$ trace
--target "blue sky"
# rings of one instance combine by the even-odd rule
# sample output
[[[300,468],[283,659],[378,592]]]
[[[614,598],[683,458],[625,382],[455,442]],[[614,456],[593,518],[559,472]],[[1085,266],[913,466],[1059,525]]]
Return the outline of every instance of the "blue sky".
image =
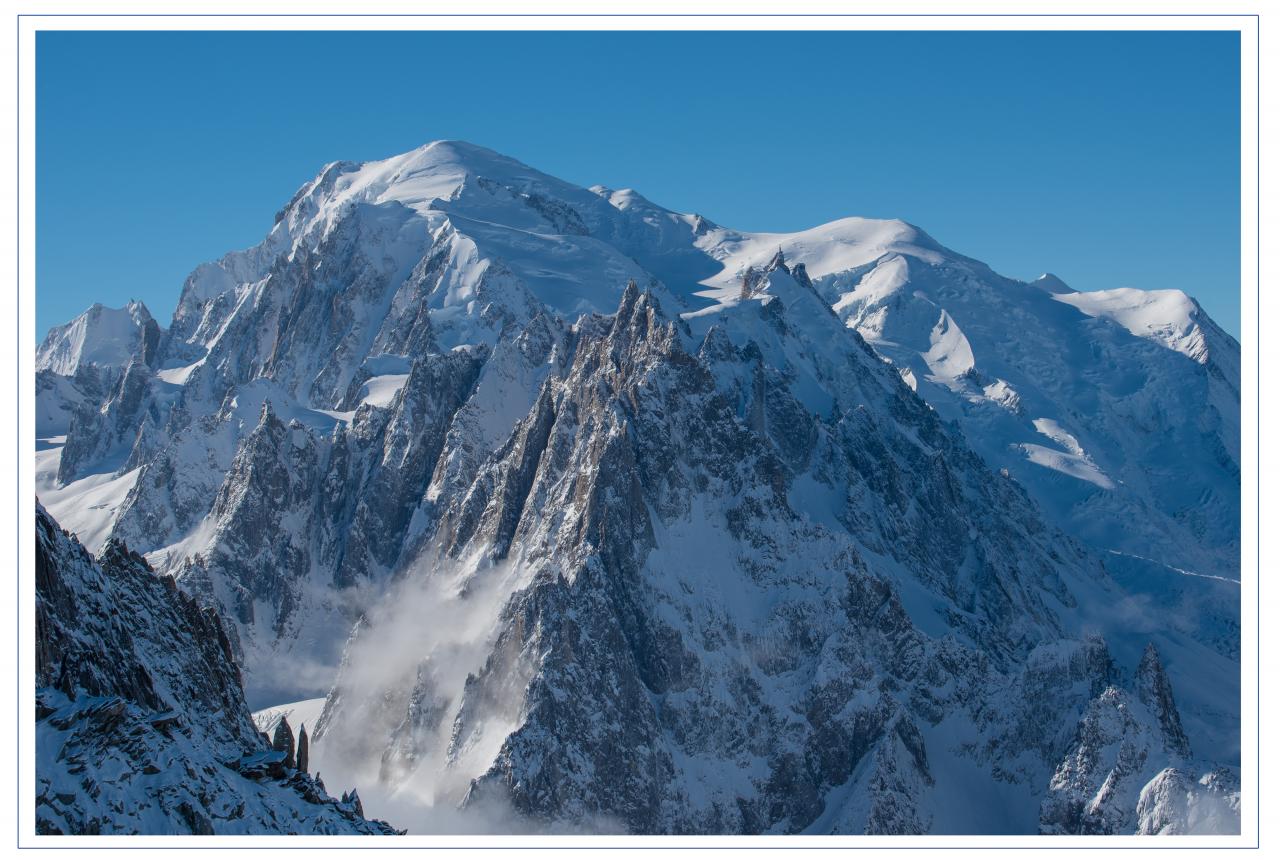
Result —
[[[97,301],[116,306],[137,297],[167,323],[185,277],[197,264],[261,240],[280,206],[328,160],[383,158],[435,139],[460,138],[491,147],[571,182],[635,188],[657,203],[744,230],[792,231],[848,215],[904,218],[944,244],[1019,279],[1051,270],[1077,289],[1177,287],[1191,294],[1230,332],[1239,334],[1239,38],[1237,33],[115,33],[45,32],[37,37],[37,323],[39,335]]]

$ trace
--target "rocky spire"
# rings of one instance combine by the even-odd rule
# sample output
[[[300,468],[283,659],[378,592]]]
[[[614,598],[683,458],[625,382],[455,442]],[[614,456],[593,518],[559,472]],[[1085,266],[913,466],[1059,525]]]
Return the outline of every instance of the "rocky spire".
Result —
[[[745,299],[749,298],[754,295],[765,278],[765,273],[750,266],[740,276],[741,281],[740,298]]]
[[[1148,707],[1159,722],[1164,738],[1165,747],[1171,753],[1185,757],[1190,757],[1190,745],[1181,725],[1180,717],[1174,699],[1171,685],[1154,644],[1148,643],[1140,662],[1135,676],[1134,687],[1139,699]]]
[[[633,309],[638,301],[641,293],[635,280],[631,278],[628,282],[623,292],[616,316],[617,320],[625,320],[629,318]]]
[[[363,810],[361,801],[357,791],[354,787],[350,792],[344,792],[340,799],[342,805],[350,805],[359,816],[363,816]]]
[[[294,768],[296,764],[294,749],[294,736],[286,717],[282,716],[274,731],[272,742],[272,748],[277,751],[282,751],[287,754],[283,764],[288,768]]]
[[[297,745],[297,769],[302,772],[308,772],[309,760],[309,741],[304,722],[300,728]]]
[[[798,283],[807,288],[812,290],[816,290],[810,278],[807,273],[807,270],[804,263],[797,263],[792,266],[790,270],[793,277]]]

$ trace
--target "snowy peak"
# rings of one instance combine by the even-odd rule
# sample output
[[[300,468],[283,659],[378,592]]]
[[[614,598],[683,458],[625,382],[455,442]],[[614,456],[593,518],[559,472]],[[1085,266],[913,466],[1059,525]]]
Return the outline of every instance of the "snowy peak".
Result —
[[[493,341],[504,327],[523,322],[545,308],[571,320],[581,313],[608,313],[629,278],[646,284],[654,279],[631,252],[650,243],[635,239],[625,216],[600,196],[480,147],[454,142],[438,142],[389,159],[364,163],[334,162],[297,193],[262,244],[197,269],[186,283],[173,323],[175,347],[185,365],[245,327],[256,330],[257,355],[235,358],[237,364],[267,365],[280,378],[283,364],[324,376],[321,407],[332,408],[335,385],[342,388],[371,348],[400,353],[407,338],[440,346]],[[314,357],[300,356],[288,341],[301,335],[279,329],[281,317],[315,324],[323,332]],[[684,225],[685,246],[691,245],[692,227]],[[317,367],[304,367],[304,359],[315,360]],[[329,292],[338,296],[331,309]]]
[[[1174,289],[1156,290],[1140,290],[1133,288],[1118,288],[1109,290],[1067,293],[1056,291],[1055,299],[1071,306],[1091,317],[1112,320],[1136,336],[1151,340],[1203,364],[1225,350],[1213,348],[1214,337],[1231,339],[1214,324],[1209,323],[1209,332],[1200,324],[1207,319],[1198,303],[1182,291]]]
[[[714,230],[719,229],[717,225],[697,213],[688,214],[674,212],[654,203],[632,188],[613,190],[601,185],[590,186],[589,191],[599,196],[620,212],[660,231],[669,230],[681,234],[690,233],[694,236],[702,236]]]
[[[326,166],[314,180],[303,188],[281,215],[281,220],[295,241],[317,232],[325,233],[347,210],[358,204],[380,205],[398,204],[432,220],[445,211],[472,217],[506,215],[491,220],[508,225],[513,214],[531,226],[538,219],[522,208],[536,209],[537,197],[583,204],[599,203],[595,195],[486,148],[459,141],[436,141],[395,157],[362,163],[336,162]]]
[[[161,332],[145,305],[139,301],[130,301],[124,308],[112,309],[96,303],[69,323],[51,329],[36,352],[36,372],[47,370],[62,376],[74,376],[81,367],[94,366],[104,369],[116,369],[122,367],[141,351],[154,351]]]
[[[552,309],[571,316],[585,312],[609,313],[625,280],[657,281],[689,308],[733,297],[743,271],[766,268],[780,248],[789,259],[804,264],[814,279],[866,265],[890,253],[902,253],[931,263],[962,258],[945,250],[920,229],[901,221],[848,218],[795,234],[746,233],[721,227],[698,215],[671,212],[630,189],[580,188],[482,147],[455,141],[438,141],[392,158],[361,163],[335,162],[325,167],[282,211],[270,236],[257,248],[229,255],[213,267],[198,270],[186,287],[177,317],[195,316],[213,298],[267,278],[280,255],[296,256],[300,249],[317,249],[359,207],[375,207],[387,217],[397,208],[422,221],[436,243],[445,230],[467,246],[456,253],[511,273]],[[453,265],[466,268],[466,258]]]
[[[834,293],[840,294],[880,261],[896,256],[906,256],[935,266],[948,259],[962,261],[966,259],[945,249],[923,231],[905,221],[848,217],[795,233],[745,233],[716,227],[698,240],[697,245],[723,266],[720,272],[701,281],[711,290],[700,295],[717,298],[733,295],[736,282],[747,269],[766,269],[779,252],[788,260],[804,265],[810,277],[817,281],[832,279]]]
[[[843,271],[827,275],[809,266],[815,285],[849,327],[856,329],[923,399],[948,418],[962,423],[970,440],[988,462],[1025,484],[1053,519],[1098,548],[1143,557],[1199,573],[1216,572],[1233,579],[1238,568],[1239,422],[1239,345],[1181,291],[1116,290],[1078,293],[1049,273],[1029,283],[1004,278],[976,261],[938,251],[932,259],[902,248]]]

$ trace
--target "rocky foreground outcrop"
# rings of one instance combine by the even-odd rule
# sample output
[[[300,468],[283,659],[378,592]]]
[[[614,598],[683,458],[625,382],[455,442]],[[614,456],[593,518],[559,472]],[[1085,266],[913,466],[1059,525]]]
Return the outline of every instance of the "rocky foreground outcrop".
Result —
[[[357,801],[329,797],[322,784],[273,748],[255,728],[244,701],[238,669],[217,613],[200,607],[176,587],[172,578],[157,576],[141,558],[118,543],[110,543],[95,560],[37,504],[36,549],[37,622],[36,831],[45,834],[229,834],[234,833],[395,834],[388,824],[363,818]]]

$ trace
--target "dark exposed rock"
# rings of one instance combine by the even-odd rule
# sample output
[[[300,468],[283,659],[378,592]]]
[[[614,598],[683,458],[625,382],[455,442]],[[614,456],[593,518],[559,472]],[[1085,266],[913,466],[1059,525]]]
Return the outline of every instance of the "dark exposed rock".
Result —
[[[357,791],[353,789],[349,792],[344,792],[339,802],[341,806],[348,807],[357,816],[363,816],[363,808]]]
[[[285,717],[281,717],[275,728],[272,739],[272,750],[284,753],[283,765],[287,770],[296,768],[295,751],[295,741],[293,733]]]
[[[87,466],[121,451],[128,454],[146,430],[160,421],[160,413],[150,398],[150,381],[153,371],[140,356],[125,366],[113,388],[102,403],[85,400],[72,415],[59,464],[58,481],[65,484],[75,480]]]
[[[1159,723],[1170,755],[1186,758],[1191,754],[1190,745],[1181,725],[1181,720],[1174,700],[1172,688],[1154,645],[1149,643],[1145,649],[1134,680],[1133,685],[1139,699],[1155,716]]]
[[[824,416],[800,405],[785,374],[762,361],[790,339],[807,307],[824,327],[839,324],[810,292],[783,293],[760,341],[741,348],[708,332],[696,354],[687,352],[688,333],[633,283],[624,292],[615,316],[582,327],[562,376],[544,385],[531,409],[466,490],[444,506],[439,522],[443,560],[485,555],[499,561],[518,548],[529,579],[503,606],[489,655],[458,692],[437,690],[421,664],[407,674],[403,687],[360,695],[359,664],[345,662],[322,716],[326,744],[362,744],[385,733],[395,741],[383,752],[383,778],[393,783],[411,778],[420,762],[455,761],[484,740],[494,723],[513,726],[489,769],[471,784],[467,804],[501,796],[534,822],[602,819],[637,833],[803,831],[923,832],[933,827],[927,799],[935,784],[930,761],[955,752],[929,750],[925,728],[960,710],[1004,740],[984,755],[993,767],[1031,747],[1041,764],[1010,780],[1047,779],[1084,704],[1111,678],[1105,645],[1089,646],[1021,682],[1045,707],[1018,723],[983,709],[987,691],[1009,684],[997,668],[1026,660],[1031,640],[1058,637],[1059,626],[1043,595],[1066,592],[1054,572],[1079,563],[1083,555],[1036,525],[1024,498],[964,455],[962,444],[926,410],[905,401],[896,377],[852,340],[848,382],[828,384],[847,395],[881,398],[927,442],[901,437],[895,423],[865,419],[855,434],[837,404]],[[892,583],[871,573],[854,544],[801,521],[787,498],[792,481],[816,461],[832,484],[863,488],[893,503],[895,480],[904,501],[897,512],[868,500],[860,511],[880,518],[857,527],[922,575],[925,586],[966,613],[955,627],[972,632],[972,645],[929,639],[913,625]],[[663,578],[696,576],[675,554],[656,566],[649,557],[696,509],[703,542],[725,541],[734,555],[716,560],[722,583],[654,586]],[[712,588],[769,596],[770,614],[745,630],[702,592]],[[992,574],[964,581],[966,564],[947,546],[973,534]],[[715,762],[723,777],[699,783],[697,804],[686,795],[692,761]],[[849,807],[828,810],[828,798],[853,781]],[[453,715],[447,750],[432,750],[441,722]],[[762,290],[781,290],[777,269],[761,282]],[[354,636],[346,655],[359,661],[360,645]],[[751,760],[762,764],[750,777],[740,771]],[[913,519],[907,498],[928,512]],[[801,574],[790,558],[810,559]]]

